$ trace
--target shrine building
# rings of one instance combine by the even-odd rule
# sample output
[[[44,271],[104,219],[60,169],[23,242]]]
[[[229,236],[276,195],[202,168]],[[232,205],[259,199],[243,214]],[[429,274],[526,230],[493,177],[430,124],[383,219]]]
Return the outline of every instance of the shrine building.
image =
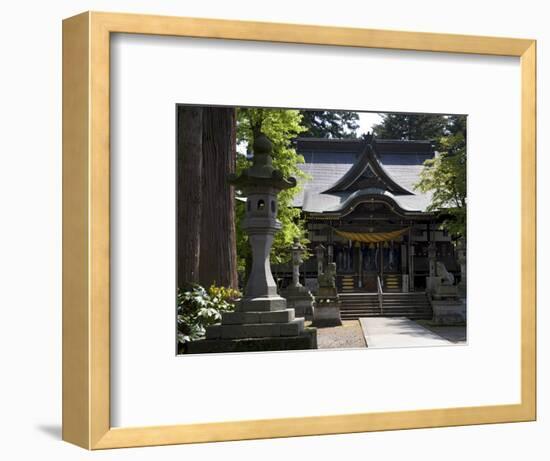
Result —
[[[309,250],[313,255],[304,266],[305,283],[312,282],[317,276],[316,252],[324,252],[324,263],[335,262],[337,269],[337,287],[339,292],[376,292],[379,283],[385,292],[417,292],[426,290],[426,278],[429,274],[428,249],[435,250],[437,260],[443,262],[449,272],[460,278],[460,271],[451,237],[445,230],[439,230],[437,215],[430,211],[431,194],[416,189],[425,161],[437,155],[430,141],[381,140],[368,135],[358,139],[333,139],[299,138],[296,142],[297,152],[303,156],[306,162],[299,167],[309,176],[302,182],[302,189],[295,199],[294,206],[301,208],[307,224],[308,238],[311,242]],[[273,270],[282,281],[290,276],[282,266]]]

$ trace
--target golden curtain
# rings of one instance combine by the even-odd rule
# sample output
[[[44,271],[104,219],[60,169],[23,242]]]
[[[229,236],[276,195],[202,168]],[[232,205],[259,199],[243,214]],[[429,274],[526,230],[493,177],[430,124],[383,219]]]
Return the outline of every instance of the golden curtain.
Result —
[[[409,230],[409,228],[405,228],[400,230],[388,232],[374,232],[368,233],[346,232],[335,229],[335,232],[339,235],[349,240],[361,242],[372,243],[384,242],[389,241],[395,240]]]

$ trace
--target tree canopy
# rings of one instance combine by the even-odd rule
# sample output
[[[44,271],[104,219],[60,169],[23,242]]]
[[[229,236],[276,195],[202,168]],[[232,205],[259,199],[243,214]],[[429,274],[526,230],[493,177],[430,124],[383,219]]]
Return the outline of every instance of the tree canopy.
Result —
[[[455,116],[449,119],[447,130],[447,135],[438,138],[438,155],[433,159],[427,160],[419,182],[415,187],[424,192],[431,191],[433,195],[428,210],[437,212],[442,220],[441,227],[447,230],[452,234],[459,237],[466,237],[467,197],[466,166],[467,168],[466,147],[466,117]]]
[[[248,108],[238,108],[237,113],[237,143],[241,145],[246,144],[248,152],[252,145],[255,133],[262,132],[273,142],[273,165],[282,172],[285,177],[293,176],[299,180],[307,177],[297,166],[305,160],[293,149],[292,141],[307,129],[302,125],[302,114],[297,110]],[[279,195],[278,219],[282,222],[282,229],[276,234],[271,252],[271,262],[275,264],[286,263],[290,258],[289,249],[295,237],[299,238],[302,243],[307,243],[305,236],[305,225],[299,209],[292,207],[293,199],[300,189],[299,185],[294,188],[282,191]],[[237,207],[237,243],[238,265],[239,271],[244,271],[250,256],[250,248],[248,242],[248,236],[242,231],[240,223],[244,216],[244,207],[241,202]],[[245,155],[237,155],[237,173],[250,166],[250,162]]]
[[[322,111],[302,110],[300,112],[302,116],[302,124],[307,130],[301,135],[306,137],[327,138],[357,138],[357,133],[359,117],[356,112],[344,111],[332,111],[326,110]]]
[[[450,116],[429,114],[414,114],[392,113],[381,114],[382,120],[381,122],[373,126],[373,134],[377,137],[383,139],[410,140],[436,140],[447,134],[447,130],[450,122]]]

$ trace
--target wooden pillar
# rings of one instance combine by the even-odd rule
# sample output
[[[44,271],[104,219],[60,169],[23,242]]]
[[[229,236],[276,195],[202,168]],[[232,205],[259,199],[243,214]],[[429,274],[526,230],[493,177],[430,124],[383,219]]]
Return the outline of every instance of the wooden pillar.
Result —
[[[358,241],[357,245],[358,255],[358,269],[357,273],[358,277],[358,281],[357,285],[358,287],[362,287],[363,285],[362,281],[363,263],[363,255],[361,245]]]
[[[327,233],[327,260],[328,264],[334,262],[334,258],[333,237],[333,230],[331,224],[332,223],[329,223],[329,227]]]
[[[409,291],[414,291],[414,278],[415,274],[414,267],[414,253],[415,253],[413,244],[412,239],[412,223],[410,223],[408,237],[408,262],[409,284]]]
[[[400,252],[401,270],[401,274],[406,276],[407,272],[407,246],[403,241],[400,246],[401,254]]]
[[[401,248],[401,292],[409,292],[409,280],[407,272],[407,257],[408,259],[407,245],[403,241],[400,246]]]
[[[383,246],[381,242],[379,242],[378,245],[379,249],[380,261],[380,275],[381,283],[383,279],[384,267],[383,247]]]

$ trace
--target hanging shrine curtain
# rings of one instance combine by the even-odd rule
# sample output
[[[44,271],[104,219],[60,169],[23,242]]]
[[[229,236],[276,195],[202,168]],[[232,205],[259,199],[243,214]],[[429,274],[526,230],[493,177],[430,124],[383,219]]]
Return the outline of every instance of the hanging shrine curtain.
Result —
[[[334,230],[337,234],[349,240],[361,242],[372,243],[391,241],[396,239],[400,236],[407,232],[410,228],[404,228],[404,229],[388,232],[372,232],[368,233],[346,232],[335,229]]]

